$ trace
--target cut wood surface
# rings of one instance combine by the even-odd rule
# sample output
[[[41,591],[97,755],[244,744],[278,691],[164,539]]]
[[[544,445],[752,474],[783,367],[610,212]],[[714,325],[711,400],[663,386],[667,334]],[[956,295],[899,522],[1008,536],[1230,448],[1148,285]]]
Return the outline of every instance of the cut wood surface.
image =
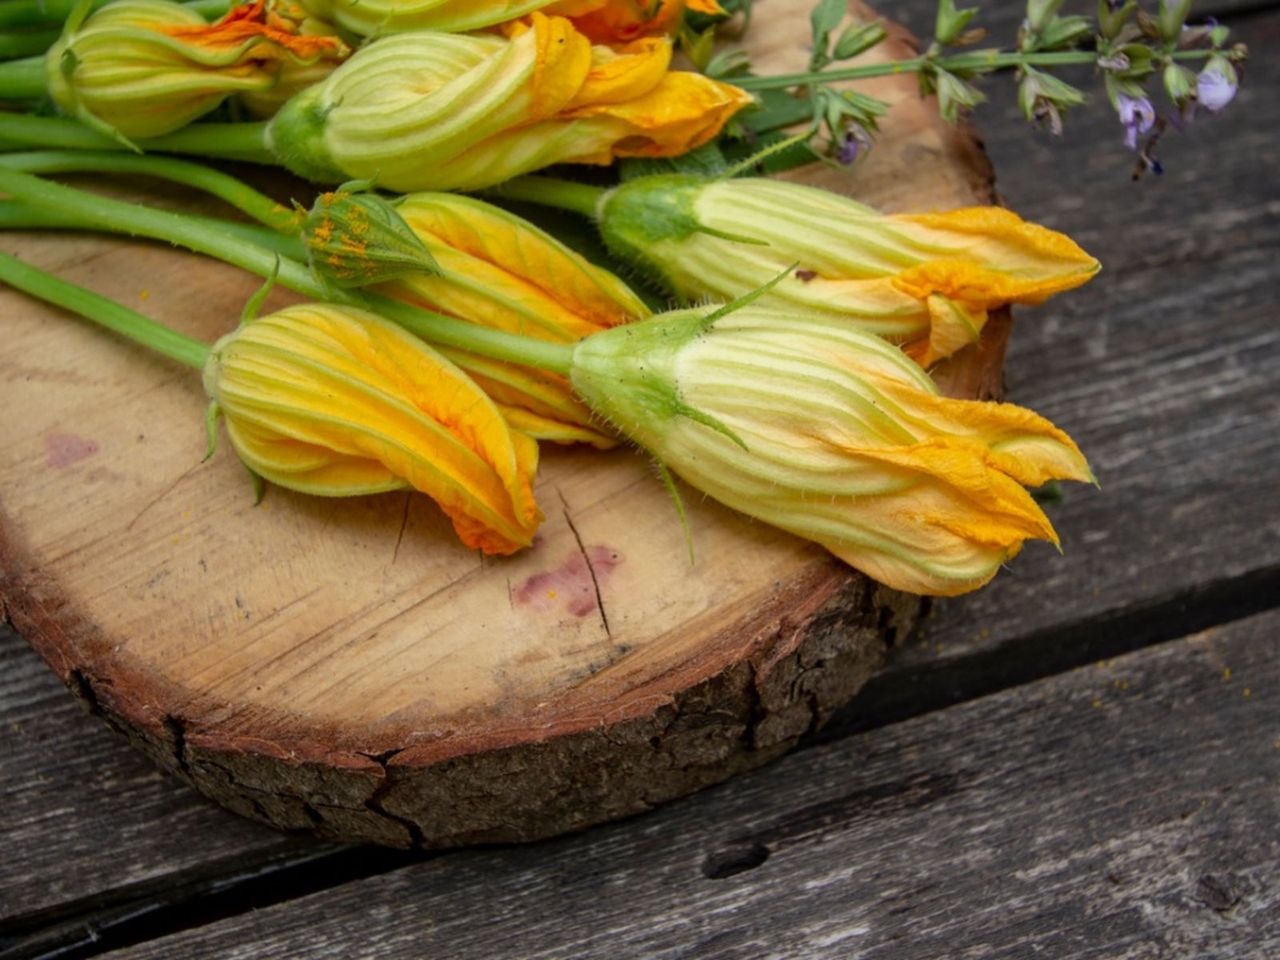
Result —
[[[1280,614],[1271,613],[793,756],[647,817],[531,847],[463,852],[107,955],[115,960],[326,958],[610,958],[815,958],[1062,957],[1124,960],[1269,958],[1280,951]]]
[[[642,810],[780,754],[850,696],[880,663],[887,640],[912,629],[919,601],[878,587],[832,561],[823,551],[704,502],[692,503],[692,532],[701,560],[688,568],[680,527],[646,460],[631,452],[547,451],[537,491],[548,517],[535,548],[509,560],[486,560],[456,544],[438,510],[407,493],[333,502],[275,491],[257,508],[231,451],[200,465],[203,398],[197,377],[9,292],[0,367],[8,415],[0,429],[3,593],[14,625],[102,717],[165,767],[237,812],[289,829],[404,846],[531,838]],[[230,327],[257,280],[154,246],[109,239],[8,235],[5,248],[210,341]],[[874,90],[899,100],[876,154],[841,186],[890,209],[947,208],[990,198],[989,167],[972,141],[915,98],[914,79],[877,82]],[[755,26],[761,66],[785,70],[803,64],[808,31],[803,4],[768,4]],[[945,383],[967,391],[995,381],[1007,325],[995,322],[986,349],[950,366]],[[905,55],[901,38],[879,55]]]

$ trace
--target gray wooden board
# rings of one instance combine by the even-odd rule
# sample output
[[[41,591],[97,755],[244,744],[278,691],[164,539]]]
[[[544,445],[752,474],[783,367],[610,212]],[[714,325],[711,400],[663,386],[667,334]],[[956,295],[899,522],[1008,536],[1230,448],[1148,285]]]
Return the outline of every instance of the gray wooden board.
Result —
[[[584,835],[518,848],[456,854],[107,955],[114,960],[319,957],[731,958],[1036,956],[1133,960],[1162,957],[1273,958],[1280,949],[1280,617],[1273,612],[804,752],[636,821],[597,828]]]
[[[985,593],[943,604],[924,642],[907,648],[886,681],[901,700],[912,669],[928,663],[942,675],[979,653],[994,663],[1016,640],[1087,621],[1096,623],[1210,582],[1275,569],[1277,544],[1270,494],[1276,487],[1276,333],[1272,320],[1276,197],[1266,171],[1275,167],[1276,63],[1261,56],[1250,68],[1248,84],[1234,110],[1189,132],[1187,150],[1169,140],[1166,178],[1132,187],[1122,149],[1094,150],[1094,143],[1115,143],[1118,129],[1102,104],[1070,120],[1066,140],[1056,145],[1035,139],[1009,111],[986,107],[979,116],[1001,173],[1000,185],[1016,210],[1077,234],[1108,266],[1095,285],[1060,302],[1021,314],[1009,366],[1013,398],[1042,410],[1076,433],[1105,483],[1101,494],[1073,489],[1052,512],[1066,542],[1067,555],[1031,549]],[[203,804],[82,716],[30,652],[0,638],[7,669],[0,704],[6,730],[0,764],[6,795],[2,814],[7,869],[0,873],[0,916],[26,915],[112,891],[128,892],[196,869],[242,869],[244,862],[275,857],[280,838]],[[1276,41],[1280,18],[1269,14],[1242,20],[1238,34],[1260,51]],[[931,706],[924,700],[904,708],[907,714]],[[932,4],[901,4],[910,15]]]
[[[1280,325],[1276,324],[1280,191],[1267,171],[1280,168],[1280,62],[1264,53],[1252,64],[1237,103],[1221,116],[1200,118],[1182,134],[1168,133],[1161,144],[1167,173],[1134,184],[1115,115],[1101,103],[1069,118],[1063,140],[1031,135],[1007,95],[979,115],[998,176],[997,187],[1013,209],[1070,234],[1103,262],[1103,273],[1090,285],[1038,308],[1019,311],[1005,369],[1009,399],[1037,409],[1070,431],[1090,458],[1102,489],[1065,486],[1063,501],[1047,508],[1063,540],[1064,556],[1035,543],[988,587],[976,594],[937,603],[919,642],[902,648],[855,708],[860,723],[913,712],[916,687],[953,685],[957,698],[966,694],[961,665],[972,659],[979,684],[1030,659],[1033,675],[1074,656],[1057,644],[1151,642],[1142,631],[1189,629],[1181,600],[1202,591],[1207,601],[1260,609],[1280,599],[1280,429]],[[1258,51],[1280,49],[1280,14],[1243,20],[1236,34]],[[1133,637],[1103,638],[1108,623]],[[1029,637],[1035,642],[1015,654],[1012,648]]]
[[[224,812],[208,804],[113,737],[97,720],[86,715],[51,672],[10,629],[0,627],[0,841],[4,850],[0,872],[0,922],[115,888],[144,886],[167,875],[214,863],[237,864],[250,852],[262,858],[294,845],[277,833]]]

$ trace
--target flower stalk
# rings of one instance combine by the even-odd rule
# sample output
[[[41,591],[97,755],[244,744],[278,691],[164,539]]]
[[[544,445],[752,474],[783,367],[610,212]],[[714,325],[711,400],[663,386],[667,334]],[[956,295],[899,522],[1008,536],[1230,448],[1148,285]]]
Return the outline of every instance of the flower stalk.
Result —
[[[365,307],[430,342],[466,350],[485,356],[559,373],[569,372],[573,347],[482,327],[418,308],[382,295],[340,290],[317,280],[307,267],[264,246],[251,243],[196,218],[106,198],[18,172],[0,169],[0,189],[17,199],[60,216],[59,225],[146,237],[172,243],[233,265],[264,278],[275,277],[282,286],[313,299]]]
[[[202,369],[210,353],[210,346],[110,300],[28,265],[9,255],[0,253],[0,281],[38,298],[66,309],[147,348],[195,369]]]

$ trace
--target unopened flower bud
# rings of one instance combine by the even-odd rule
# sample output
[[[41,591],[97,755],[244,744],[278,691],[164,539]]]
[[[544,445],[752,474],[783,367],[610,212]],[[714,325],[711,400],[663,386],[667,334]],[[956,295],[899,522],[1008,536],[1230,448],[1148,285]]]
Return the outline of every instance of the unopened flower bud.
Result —
[[[253,473],[282,487],[320,496],[347,496],[414,488],[435,499],[465,545],[488,553],[507,554],[529,545],[542,518],[531,491],[538,460],[537,442],[511,429],[489,397],[459,369],[416,337],[370,313],[346,306],[305,303],[245,323],[214,345],[204,371],[205,389],[238,455]]]
[[[398,213],[393,203],[374,193],[352,192],[349,185],[334,192],[320,194],[303,222],[302,237],[313,273],[340,288],[361,287],[420,272],[439,274],[439,266],[418,237]]]
[[[753,304],[734,311],[683,310],[595,335],[577,346],[571,376],[575,387],[595,409],[696,488],[736,510],[820,544],[852,566],[896,589],[935,595],[959,594],[982,585],[1032,537],[1057,541],[1051,524],[1025,488],[1056,479],[1093,479],[1071,438],[1031,411],[1011,405],[944,399],[925,373],[891,345],[834,321],[765,309]]]
[[[601,233],[613,254],[647,272],[688,302],[704,298],[730,300],[748,293],[794,265],[797,269],[762,296],[761,303],[834,319],[901,344],[926,366],[976,340],[992,308],[1012,303],[1034,304],[1088,281],[1099,264],[1064,235],[1025,222],[1009,211],[989,206],[929,214],[888,216],[836,194],[784,181],[756,178],[710,181],[684,174],[636,178],[607,194],[598,211]]]
[[[387,37],[368,44],[325,80],[289,101],[272,122],[267,136],[274,153],[294,172],[321,183],[375,177],[380,186],[399,191],[482,188],[557,162],[605,164],[620,156],[674,157],[712,139],[735,111],[752,100],[746,92],[693,73],[668,70],[672,45],[664,38],[641,40],[619,51],[593,45],[566,20],[534,13],[528,26],[516,26],[511,37],[420,32]]]
[[[495,329],[558,343],[570,343],[599,331],[649,316],[646,305],[616,276],[592,264],[554,238],[511,213],[474,198],[444,193],[407,194],[395,210],[440,268],[437,273],[413,272],[381,287],[379,292],[416,305]],[[573,392],[564,376],[474,356],[462,351],[442,350],[485,388],[513,425],[538,439],[565,443],[584,442],[599,447],[614,446],[616,439]]]
[[[276,85],[282,63],[313,64],[326,59],[340,59],[348,50],[337,37],[304,37],[293,34],[271,21],[262,0],[237,7],[219,22],[211,25],[183,5],[165,0],[117,0],[82,21],[70,17],[62,35],[45,56],[48,91],[59,109],[108,134],[126,138],[146,138],[174,131],[218,106],[229,94],[266,92]]]

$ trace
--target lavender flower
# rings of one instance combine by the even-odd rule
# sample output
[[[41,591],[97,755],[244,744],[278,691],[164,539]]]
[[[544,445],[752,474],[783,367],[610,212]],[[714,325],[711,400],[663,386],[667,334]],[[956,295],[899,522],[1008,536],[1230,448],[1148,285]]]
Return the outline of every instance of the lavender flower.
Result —
[[[1196,92],[1197,103],[1212,113],[1221,112],[1234,98],[1238,88],[1238,83],[1217,69],[1206,69],[1197,77]]]
[[[1150,100],[1146,96],[1134,97],[1122,93],[1117,96],[1117,108],[1120,120],[1125,129],[1125,144],[1131,150],[1138,150],[1138,138],[1147,134],[1155,123],[1155,110]]]

